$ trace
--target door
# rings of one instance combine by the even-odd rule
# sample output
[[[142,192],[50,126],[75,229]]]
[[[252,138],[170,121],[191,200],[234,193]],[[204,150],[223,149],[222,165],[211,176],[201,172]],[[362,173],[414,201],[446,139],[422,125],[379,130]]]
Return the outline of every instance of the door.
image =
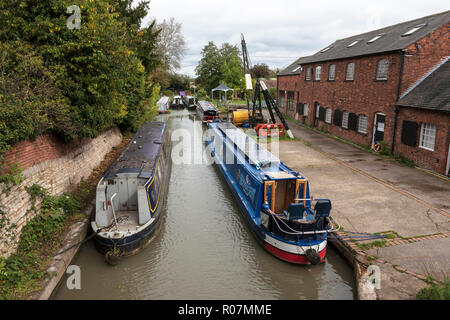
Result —
[[[384,141],[385,125],[386,121],[386,117],[384,114],[378,113],[376,115],[375,113],[374,126],[374,130],[373,139],[372,143],[375,144]]]

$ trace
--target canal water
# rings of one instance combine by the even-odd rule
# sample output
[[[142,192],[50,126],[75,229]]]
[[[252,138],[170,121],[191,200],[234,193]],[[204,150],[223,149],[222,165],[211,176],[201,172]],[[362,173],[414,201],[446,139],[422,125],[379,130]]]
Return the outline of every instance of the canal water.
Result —
[[[84,244],[72,264],[79,266],[81,271],[81,289],[68,290],[67,285],[67,274],[63,278],[52,299],[185,299],[189,300],[204,299],[229,299],[233,300],[264,299],[290,300],[299,299],[354,299],[355,289],[353,271],[332,247],[328,246],[327,259],[325,264],[317,266],[299,266],[280,261],[265,251],[256,241],[241,214],[228,187],[216,167],[205,164],[174,164],[173,166],[166,207],[160,233],[146,249],[137,255],[123,259],[116,267],[105,264],[103,256],[96,251],[92,241]],[[169,115],[160,118],[168,122],[170,130],[185,130],[194,134],[195,144],[201,145],[202,129],[199,123],[194,121],[194,115],[186,110],[173,112]]]

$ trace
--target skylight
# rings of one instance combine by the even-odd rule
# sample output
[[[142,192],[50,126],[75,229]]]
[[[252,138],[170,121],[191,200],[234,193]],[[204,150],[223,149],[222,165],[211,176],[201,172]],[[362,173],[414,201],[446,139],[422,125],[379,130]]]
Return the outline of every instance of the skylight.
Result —
[[[302,66],[300,66],[298,67],[293,70],[292,71],[292,72],[296,72],[302,68]]]
[[[354,41],[347,46],[349,49],[349,47],[353,47],[354,46],[362,40],[363,39],[358,39]]]
[[[329,46],[324,49],[319,52],[323,53],[331,49],[332,46]]]
[[[413,34],[425,26],[427,25],[425,24],[421,24],[419,25],[418,25],[412,28],[408,31],[401,36],[408,36]]]
[[[381,34],[377,35],[368,41],[367,43],[372,43],[376,41],[381,38],[384,34]]]

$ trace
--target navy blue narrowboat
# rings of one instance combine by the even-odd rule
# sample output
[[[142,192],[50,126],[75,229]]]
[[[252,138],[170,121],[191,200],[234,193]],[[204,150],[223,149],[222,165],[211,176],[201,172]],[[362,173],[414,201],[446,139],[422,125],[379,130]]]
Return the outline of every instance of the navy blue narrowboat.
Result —
[[[139,130],[98,183],[96,193],[96,207],[95,216],[91,224],[95,237],[97,248],[103,254],[114,252],[114,256],[127,256],[135,254],[148,245],[158,231],[166,198],[171,171],[171,142],[166,124],[161,122],[147,122]]]
[[[297,264],[319,264],[325,261],[328,232],[332,231],[332,224],[329,218],[331,209],[331,201],[327,199],[313,200],[310,196],[309,183],[307,179],[285,165],[276,157],[242,131],[230,123],[211,123],[205,137],[205,141],[207,148],[224,177],[239,205],[243,214],[256,237],[265,249],[272,254],[282,260]]]

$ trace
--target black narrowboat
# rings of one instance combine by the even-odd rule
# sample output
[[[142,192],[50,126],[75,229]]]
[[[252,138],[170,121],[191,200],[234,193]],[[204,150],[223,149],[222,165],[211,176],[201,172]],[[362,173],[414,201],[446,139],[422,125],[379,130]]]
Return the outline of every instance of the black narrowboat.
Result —
[[[219,113],[217,109],[211,102],[203,101],[199,101],[197,105],[197,115],[200,121],[204,124],[216,122],[220,122],[220,118]]]
[[[137,253],[148,245],[158,232],[165,204],[171,172],[171,141],[166,123],[160,122],[146,122],[138,131],[130,142],[124,149],[97,185],[96,196],[96,209],[91,226],[95,236],[96,247],[103,254],[114,252],[115,256],[129,256]]]

